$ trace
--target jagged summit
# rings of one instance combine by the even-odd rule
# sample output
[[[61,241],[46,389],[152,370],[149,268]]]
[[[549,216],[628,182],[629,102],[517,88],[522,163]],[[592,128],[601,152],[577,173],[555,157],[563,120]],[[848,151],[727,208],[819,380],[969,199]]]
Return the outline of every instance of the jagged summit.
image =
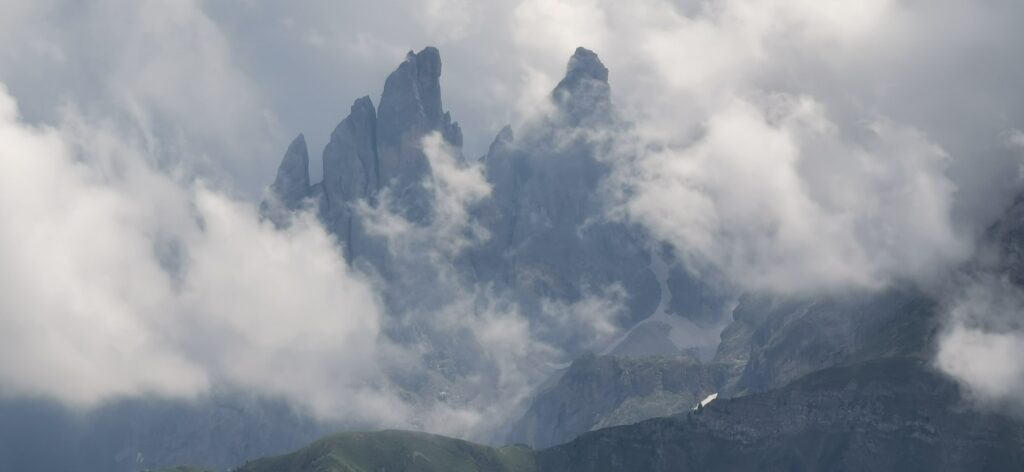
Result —
[[[330,140],[323,152],[323,165],[324,189],[329,203],[351,202],[355,199],[371,196],[379,187],[375,144],[376,120],[376,111],[371,100],[367,95],[356,100],[351,107],[349,115],[332,131]]]
[[[444,118],[440,87],[441,62],[438,50],[428,46],[418,53],[409,52],[404,62],[387,77],[378,110],[381,127],[379,138],[381,144],[392,144],[400,142],[401,133],[411,128],[417,128],[424,131],[431,128],[439,128]]]
[[[300,133],[290,144],[280,165],[274,182],[271,187],[282,205],[290,209],[300,208],[303,199],[307,198],[310,194],[309,162],[307,146],[304,135]]]
[[[364,96],[355,100],[350,108],[350,113],[351,115],[368,113],[374,115],[376,114],[375,108],[371,98],[368,96]]]
[[[551,96],[569,125],[585,125],[604,121],[610,118],[611,110],[610,87],[608,83],[608,70],[593,51],[579,46],[569,61],[567,67],[565,76],[555,88]]]
[[[440,132],[451,145],[460,146],[462,142],[461,131],[443,108],[440,85],[441,61],[439,51],[433,47],[426,47],[418,53],[409,53],[404,61],[386,80],[377,112],[376,133],[377,167],[380,187],[390,187],[401,212],[411,221],[424,222],[430,218],[429,198],[423,186],[424,179],[430,175],[430,165],[422,151],[421,142],[423,136],[433,132]]]
[[[607,82],[608,78],[608,69],[600,60],[596,53],[583,47],[578,47],[575,51],[568,64],[567,68],[566,79],[570,77],[586,77],[600,81]]]
[[[276,202],[265,202],[261,207],[266,215],[278,222],[283,221],[284,215],[273,216],[268,210],[277,207],[292,209],[301,207],[303,200],[311,197],[317,200],[322,219],[329,228],[342,237],[349,255],[354,254],[353,241],[358,238],[358,222],[353,220],[352,207],[362,200],[374,204],[379,193],[388,188],[397,210],[411,221],[424,222],[430,218],[429,197],[422,184],[431,174],[429,162],[422,151],[421,140],[427,134],[438,131],[456,150],[463,143],[460,127],[443,108],[440,87],[441,61],[439,51],[433,47],[427,47],[417,53],[410,51],[403,62],[387,77],[382,95],[376,107],[370,97],[366,96],[354,100],[347,116],[335,127],[323,152],[323,181],[311,186],[308,174],[308,157],[304,138],[300,136],[289,149],[281,165],[277,179],[270,189]]]
[[[510,125],[505,125],[499,132],[491,144],[488,151],[488,155],[495,155],[503,148],[510,146],[514,140],[514,133]]]

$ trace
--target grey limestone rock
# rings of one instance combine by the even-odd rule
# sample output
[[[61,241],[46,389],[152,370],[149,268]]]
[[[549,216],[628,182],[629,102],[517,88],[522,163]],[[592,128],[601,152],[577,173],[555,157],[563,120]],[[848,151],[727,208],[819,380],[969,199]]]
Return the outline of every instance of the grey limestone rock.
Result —
[[[461,146],[462,135],[458,125],[452,122],[449,114],[443,110],[440,85],[441,65],[440,54],[436,48],[428,47],[417,53],[410,52],[403,63],[386,80],[377,116],[377,140],[378,176],[380,187],[390,187],[399,212],[415,223],[429,220],[431,212],[429,196],[422,183],[431,176],[429,161],[422,151],[422,138],[432,132],[440,132],[452,145]]]
[[[579,46],[569,61],[565,77],[561,80],[552,93],[553,100],[563,114],[568,123],[574,126],[606,122],[612,113],[610,87],[608,80],[609,72],[593,51]]]
[[[309,158],[305,138],[300,133],[289,146],[285,155],[279,167],[277,175],[271,189],[285,207],[289,209],[296,209],[300,207],[304,199],[310,197],[311,189],[309,174]]]
[[[545,448],[566,442],[585,432],[607,427],[629,424],[654,417],[665,416],[687,411],[708,395],[716,393],[724,378],[722,368],[703,364],[695,356],[682,356],[670,357],[625,358],[606,356],[585,356],[575,361],[558,379],[539,394],[523,417],[514,427],[509,437],[509,443],[522,443],[537,448]]]
[[[300,133],[289,146],[279,166],[276,177],[260,206],[260,212],[261,216],[268,219],[278,226],[287,225],[290,218],[290,213],[303,207],[307,198],[312,197],[313,189],[310,184],[308,151],[304,136]]]

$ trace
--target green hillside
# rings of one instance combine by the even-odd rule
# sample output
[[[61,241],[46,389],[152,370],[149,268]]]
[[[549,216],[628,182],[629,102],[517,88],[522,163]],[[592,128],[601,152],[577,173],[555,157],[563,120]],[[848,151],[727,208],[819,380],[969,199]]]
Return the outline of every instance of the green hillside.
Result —
[[[377,432],[340,433],[317,441],[306,447],[290,454],[253,461],[238,468],[236,472],[381,472],[385,471],[456,472],[464,471],[521,472],[535,471],[533,452],[530,448],[516,446],[496,448],[431,434],[405,431],[388,430]]]

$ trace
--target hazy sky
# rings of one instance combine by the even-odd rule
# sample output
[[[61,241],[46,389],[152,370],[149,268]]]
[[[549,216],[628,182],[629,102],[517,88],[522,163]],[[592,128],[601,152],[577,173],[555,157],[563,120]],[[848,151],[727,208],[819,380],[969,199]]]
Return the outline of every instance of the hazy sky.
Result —
[[[691,269],[721,272],[739,289],[799,297],[852,289],[870,291],[904,280],[924,283],[969,258],[978,232],[994,219],[1019,185],[1024,142],[1024,63],[1020,59],[1024,3],[1014,0],[975,2],[948,0],[638,0],[423,0],[262,2],[254,0],[0,0],[0,256],[0,393],[43,394],[86,406],[116,394],[195,395],[218,376],[329,411],[339,399],[318,395],[372,382],[375,373],[356,364],[327,362],[390,347],[358,344],[374,338],[381,314],[373,282],[345,267],[321,228],[312,220],[282,233],[257,222],[253,208],[294,134],[306,133],[316,180],[322,147],[355,98],[368,94],[377,104],[384,79],[410,51],[437,45],[443,57],[443,101],[465,132],[467,155],[481,155],[502,125],[523,123],[545,109],[544,102],[577,45],[595,50],[610,70],[613,99],[632,126],[610,156],[617,171],[604,190],[617,209],[613,216],[642,224],[656,238],[675,246]],[[501,344],[513,367],[546,348],[520,336]],[[303,324],[321,326],[351,344],[316,343],[295,349]],[[1003,396],[1019,392],[1024,370],[1012,365],[1010,388],[991,387],[994,376],[964,381]],[[299,359],[310,369],[276,382],[272,359]],[[402,411],[390,397],[352,387],[352,399],[385,402],[373,411]],[[982,334],[955,332],[949,338],[970,360]],[[298,331],[280,333],[282,303],[295,303],[307,319],[286,321]],[[1016,301],[999,289],[966,292],[972,308],[988,293]],[[514,334],[523,320],[506,313],[492,319]],[[451,188],[453,195],[485,197],[487,188]],[[971,371],[966,366],[945,360],[952,373]],[[254,323],[237,324],[237,313],[253,316]],[[179,273],[172,265],[183,260],[190,270]],[[176,383],[153,372],[174,372]],[[474,334],[495,336],[484,324]]]

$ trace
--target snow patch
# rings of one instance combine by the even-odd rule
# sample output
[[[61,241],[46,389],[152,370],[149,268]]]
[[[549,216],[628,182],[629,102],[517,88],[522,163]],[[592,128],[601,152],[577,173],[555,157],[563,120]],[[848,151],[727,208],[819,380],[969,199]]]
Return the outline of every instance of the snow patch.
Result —
[[[695,411],[705,407],[712,402],[718,398],[718,392],[709,395],[704,399],[696,406],[692,409]]]

